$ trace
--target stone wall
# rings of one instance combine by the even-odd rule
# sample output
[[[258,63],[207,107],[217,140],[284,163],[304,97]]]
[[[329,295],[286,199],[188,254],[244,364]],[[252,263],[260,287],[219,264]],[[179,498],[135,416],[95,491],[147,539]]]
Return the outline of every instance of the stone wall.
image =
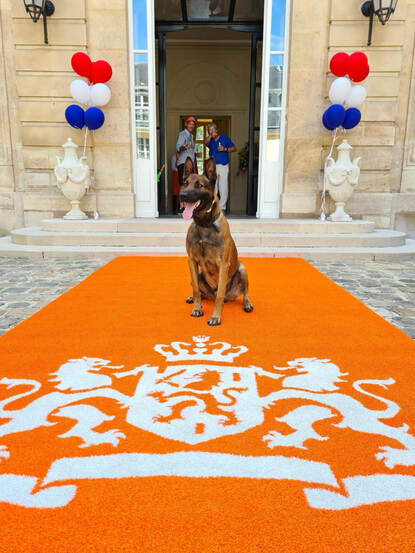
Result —
[[[33,226],[46,217],[61,216],[70,206],[57,188],[53,170],[56,163],[56,155],[62,155],[62,145],[69,137],[83,149],[84,132],[69,127],[64,118],[65,108],[73,102],[69,90],[70,83],[76,76],[71,67],[71,56],[78,51],[86,51],[92,60],[105,59],[113,66],[114,74],[109,83],[113,98],[103,109],[106,119],[103,127],[87,137],[87,157],[92,170],[92,188],[82,202],[81,207],[90,213],[96,209],[103,216],[132,217],[134,212],[132,187],[128,63],[127,15],[125,1],[79,0],[55,3],[55,14],[48,19],[49,45],[43,43],[43,21],[33,23],[24,8],[23,2],[12,0],[1,0],[1,35],[5,63],[0,62],[0,72],[4,77],[0,84],[0,132],[9,137],[1,157],[0,188],[0,208],[4,214],[0,228],[4,231],[16,226]],[[9,93],[5,102],[4,82]]]
[[[82,148],[84,134],[69,127],[64,118],[65,107],[72,102],[69,92],[69,83],[76,77],[69,62],[74,51],[86,51],[94,61],[99,57],[111,62],[115,74],[109,83],[112,93],[111,102],[103,108],[106,118],[104,127],[87,137],[87,154],[92,170],[92,188],[83,201],[82,208],[90,212],[96,209],[103,216],[134,217],[134,189],[132,172],[127,0],[76,0],[57,2],[55,14],[48,19],[49,45],[44,45],[42,20],[34,25],[25,11],[22,0],[0,0],[0,231],[7,232],[16,227],[37,225],[42,218],[61,216],[70,206],[57,189],[53,169],[62,145],[69,136]],[[347,207],[352,216],[373,220],[381,227],[414,228],[415,200],[415,0],[399,0],[397,10],[385,27],[375,20],[372,45],[367,48],[368,21],[360,12],[361,0],[318,0],[292,0],[289,61],[288,102],[284,181],[281,209],[281,217],[314,216],[319,213],[319,192],[322,181],[321,169],[332,137],[321,126],[321,115],[329,104],[327,96],[332,77],[328,70],[329,58],[338,51],[366,51],[372,71],[364,83],[369,95],[362,108],[363,122],[348,134],[355,156],[360,156],[362,172],[358,189]],[[178,112],[197,109],[190,98],[180,107],[175,98],[169,98],[169,116],[178,125]],[[218,106],[218,115],[229,111],[229,104]],[[242,103],[236,109],[233,120],[241,116]],[[232,127],[232,133],[246,132]],[[173,135],[178,130],[171,125]]]
[[[331,141],[331,133],[322,129],[321,114],[329,106],[328,91],[334,78],[328,70],[329,59],[337,52],[364,51],[369,58],[370,75],[363,83],[369,95],[362,106],[362,123],[345,135],[354,148],[353,156],[361,156],[361,176],[357,190],[348,205],[348,212],[353,216],[373,220],[382,228],[396,226],[396,216],[404,209],[406,214],[415,213],[415,195],[408,194],[415,191],[415,83],[414,66],[415,0],[399,0],[396,11],[384,27],[376,19],[373,26],[372,45],[367,47],[368,21],[360,12],[361,0],[350,0],[346,2],[323,0],[311,3],[306,0],[293,0],[292,5],[287,137],[285,167],[285,178],[282,208],[282,216],[319,214],[319,192],[322,181],[322,169]]]

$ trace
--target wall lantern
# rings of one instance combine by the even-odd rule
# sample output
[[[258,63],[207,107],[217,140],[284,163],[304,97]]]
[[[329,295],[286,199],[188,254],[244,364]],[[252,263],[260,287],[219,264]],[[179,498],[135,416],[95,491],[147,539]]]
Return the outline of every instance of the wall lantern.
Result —
[[[44,29],[44,42],[48,45],[47,25],[46,20],[47,16],[51,16],[55,10],[54,4],[49,0],[24,0],[25,9],[29,14],[33,22],[37,22],[41,15],[43,15]]]
[[[368,41],[367,45],[370,46],[371,44],[372,33],[373,17],[375,14],[384,26],[389,19],[391,14],[395,11],[397,0],[370,0],[364,2],[361,7],[361,11],[364,16],[370,17]]]

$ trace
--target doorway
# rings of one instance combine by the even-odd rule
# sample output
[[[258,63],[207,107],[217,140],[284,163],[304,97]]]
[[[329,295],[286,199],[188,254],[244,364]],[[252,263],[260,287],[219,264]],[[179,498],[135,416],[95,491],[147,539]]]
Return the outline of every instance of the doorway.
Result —
[[[231,213],[252,215],[262,219],[279,217],[280,199],[283,188],[284,146],[287,88],[287,67],[289,36],[289,0],[225,0],[219,3],[196,0],[128,0],[130,29],[131,120],[135,205],[136,217],[155,217],[168,214],[171,204],[169,194],[169,155],[181,128],[181,116],[185,114],[208,118],[230,118],[230,137],[239,151],[231,156],[231,172],[232,191],[238,191],[238,201],[231,197]]]
[[[227,206],[227,214],[237,216],[255,215],[257,210],[257,193],[251,189],[258,186],[258,153],[260,94],[261,53],[259,35],[250,27],[245,31],[209,26],[171,31],[169,26],[164,26],[162,34],[156,18],[156,35],[158,90],[158,155],[158,166],[165,164],[169,168],[159,181],[159,215],[171,215],[174,210],[171,191],[173,178],[171,163],[166,163],[175,153],[177,134],[183,129],[183,118],[193,115],[198,122],[195,134],[196,149],[199,153],[198,168],[202,172],[202,160],[208,156],[208,149],[203,143],[203,135],[209,122],[215,122],[221,134],[226,134],[236,146],[236,151],[230,154],[229,198]],[[248,164],[249,154],[250,145],[252,161]]]

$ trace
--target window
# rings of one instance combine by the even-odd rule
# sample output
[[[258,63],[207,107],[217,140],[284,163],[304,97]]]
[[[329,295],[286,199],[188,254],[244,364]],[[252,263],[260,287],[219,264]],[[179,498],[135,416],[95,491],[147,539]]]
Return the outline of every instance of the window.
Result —
[[[283,89],[283,85],[284,47],[285,6],[285,2],[281,2],[274,0],[272,4],[271,37],[271,45],[269,75],[268,112],[267,123],[266,156],[268,160],[273,160],[277,161],[279,159],[281,119]]]
[[[135,119],[137,143],[136,154],[138,159],[150,159],[149,136],[149,94],[148,71],[148,58],[147,35],[146,12],[146,0],[133,0],[133,21],[134,43],[134,70],[135,112]]]

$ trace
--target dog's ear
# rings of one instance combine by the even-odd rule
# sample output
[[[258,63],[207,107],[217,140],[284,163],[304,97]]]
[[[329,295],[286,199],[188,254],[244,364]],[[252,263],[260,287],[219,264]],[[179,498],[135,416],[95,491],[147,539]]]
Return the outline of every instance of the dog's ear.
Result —
[[[189,157],[187,157],[184,166],[184,176],[186,177],[194,173],[194,167],[193,160]]]
[[[204,173],[207,177],[211,183],[215,183],[217,178],[216,169],[216,165],[215,161],[213,157],[209,157],[204,163]]]

